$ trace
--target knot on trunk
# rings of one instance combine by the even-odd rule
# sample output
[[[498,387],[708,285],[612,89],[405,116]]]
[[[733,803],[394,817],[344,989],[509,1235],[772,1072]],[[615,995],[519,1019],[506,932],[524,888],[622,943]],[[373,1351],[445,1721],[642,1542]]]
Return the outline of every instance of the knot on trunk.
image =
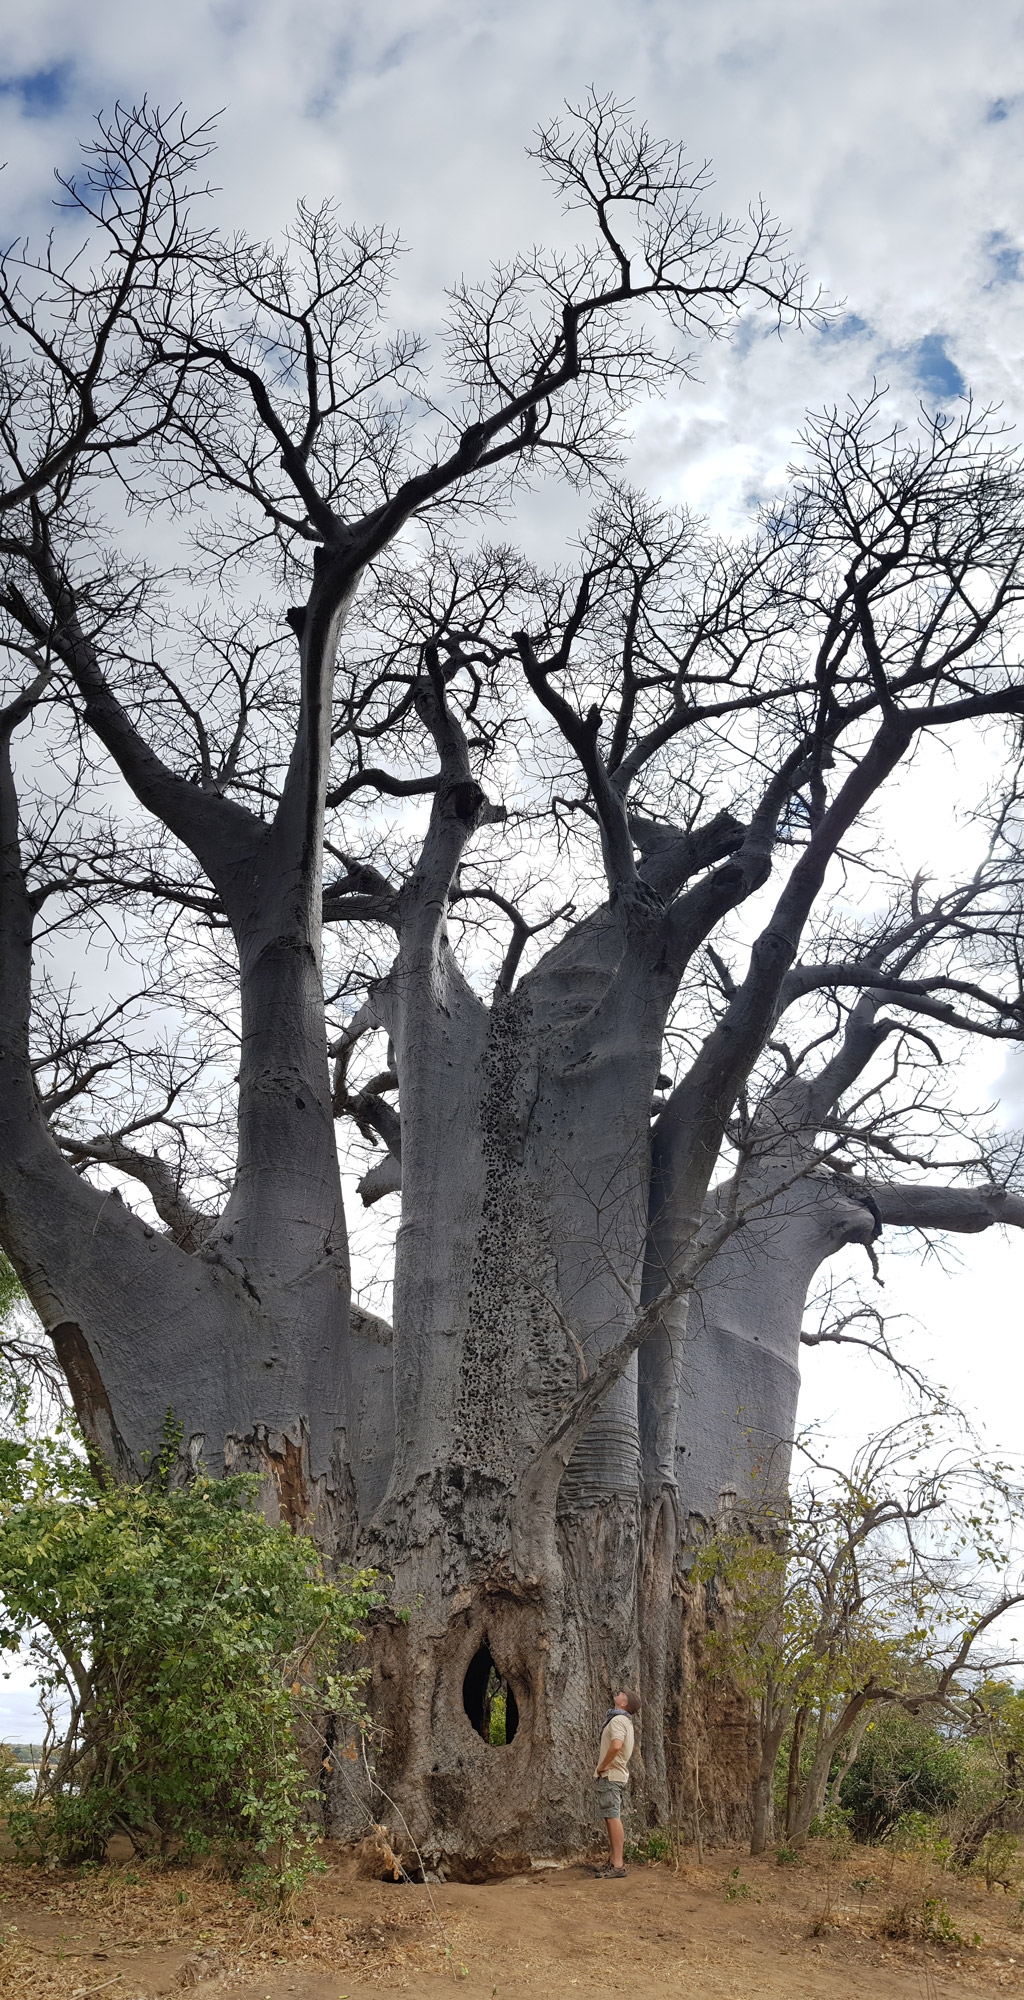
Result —
[[[867,1242],[874,1243],[882,1232],[883,1220],[879,1207],[867,1187],[854,1176],[836,1173],[833,1177],[834,1185],[847,1198],[858,1206],[866,1210],[872,1219],[872,1230]]]
[[[473,780],[465,780],[457,783],[452,787],[451,796],[453,808],[457,817],[466,825],[473,825],[486,802],[486,797],[481,787]]]
[[[622,911],[628,924],[634,929],[652,929],[661,924],[666,908],[665,901],[659,892],[639,877],[635,877],[632,881],[618,884],[613,891],[612,902]]]

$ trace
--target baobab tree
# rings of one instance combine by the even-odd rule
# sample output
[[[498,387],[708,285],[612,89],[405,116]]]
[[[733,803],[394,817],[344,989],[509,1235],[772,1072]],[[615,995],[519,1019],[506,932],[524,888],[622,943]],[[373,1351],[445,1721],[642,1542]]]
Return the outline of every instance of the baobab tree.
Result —
[[[577,1842],[586,1819],[592,1724],[610,1678],[643,1672],[651,1802],[667,1799],[664,1703],[680,1520],[674,1472],[641,1445],[640,1365],[733,1227],[704,1228],[706,1196],[737,1101],[784,1008],[806,928],[840,853],[854,867],[863,815],[924,737],[1018,719],[1024,698],[1013,655],[1023,578],[1024,479],[1008,442],[973,412],[906,437],[873,401],[810,423],[802,468],[748,538],[728,542],[614,484],[615,426],[631,400],[690,365],[690,347],[750,307],[808,317],[770,221],[707,223],[685,158],[594,102],[538,145],[540,164],[592,233],[580,250],[520,260],[453,296],[448,403],[417,342],[390,334],[382,314],[390,245],[307,207],[281,252],[199,228],[186,196],[206,140],[143,112],[115,119],[67,201],[90,218],[104,257],[8,255],[0,295],[8,326],[1,598],[12,683],[0,723],[0,1238],[56,1347],[91,1448],[131,1479],[180,1437],[178,1472],[254,1469],[273,1505],[337,1554],[375,1561],[390,1577],[395,1613],[373,1632],[374,1704],[384,1732],[377,1777],[424,1855],[473,1861]],[[401,1188],[388,1397],[378,1324],[352,1315],[335,1119],[352,1114],[389,1147],[380,1171]],[[572,563],[543,575],[502,546],[466,551],[466,520],[547,466],[605,489]],[[130,995],[84,1021],[61,989],[52,938],[114,921],[135,956],[152,921],[168,941],[141,984],[165,1037],[141,1050]],[[650,1130],[668,1034],[742,910],[747,964],[675,1079],[652,1184]],[[492,1661],[510,1688],[519,1722],[496,1793],[492,1750],[475,1727]],[[482,991],[479,911],[509,925],[492,992]]]
[[[894,1229],[945,1236],[1024,1226],[1019,1144],[966,1120],[939,1085],[947,1056],[955,1061],[966,1038],[1011,1043],[1020,1039],[1022,1016],[1019,952],[1021,877],[1018,774],[1012,770],[1000,786],[987,853],[967,881],[936,895],[919,879],[893,885],[892,897],[868,925],[831,919],[787,978],[775,1032],[764,1060],[772,1075],[751,1078],[731,1125],[732,1169],[708,1194],[704,1227],[711,1232],[732,1216],[734,1232],[666,1315],[666,1342],[645,1352],[642,1394],[651,1446],[671,1437],[682,1513],[705,1525],[718,1521],[723,1490],[741,1510],[759,1508],[784,1489],[797,1418],[800,1346],[847,1341],[893,1360],[877,1305],[851,1307],[846,1323],[807,1330],[805,1312],[809,1291],[826,1262],[853,1244],[873,1255]],[[672,1257],[671,1213],[659,1209],[659,1178],[670,1164],[675,1120],[671,1095],[653,1124],[652,1243]],[[803,1049],[790,1045],[791,1023],[811,996],[818,1004]],[[730,975],[719,959],[720,1006],[729,999]]]

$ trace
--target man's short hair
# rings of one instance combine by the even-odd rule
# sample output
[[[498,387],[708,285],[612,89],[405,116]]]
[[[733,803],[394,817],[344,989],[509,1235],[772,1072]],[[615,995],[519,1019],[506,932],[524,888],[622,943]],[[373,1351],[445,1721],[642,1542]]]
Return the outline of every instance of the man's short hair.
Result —
[[[626,1694],[626,1711],[631,1715],[636,1715],[640,1712],[641,1704],[639,1695],[634,1691],[625,1689],[621,1691]]]

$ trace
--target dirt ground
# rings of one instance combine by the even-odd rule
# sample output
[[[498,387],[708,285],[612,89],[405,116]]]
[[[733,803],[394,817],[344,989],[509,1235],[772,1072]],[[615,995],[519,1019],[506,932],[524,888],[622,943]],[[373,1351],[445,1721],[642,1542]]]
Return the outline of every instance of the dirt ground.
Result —
[[[327,1848],[328,1869],[283,1922],[258,1915],[223,1878],[201,1870],[111,1866],[83,1874],[10,1864],[0,1865],[0,1995],[5,2000],[148,2000],[185,1990],[211,2000],[379,2000],[380,1995],[465,1996],[465,2000],[561,2000],[628,1993],[649,2000],[865,2000],[948,2000],[960,1995],[1024,1994],[1024,1921],[1019,1890],[986,1889],[876,1849],[853,1848],[840,1855],[819,1847],[798,1867],[727,1852],[631,1866],[625,1882],[598,1881],[583,1867],[532,1866],[528,1874],[479,1886],[395,1884],[381,1880],[368,1856]]]

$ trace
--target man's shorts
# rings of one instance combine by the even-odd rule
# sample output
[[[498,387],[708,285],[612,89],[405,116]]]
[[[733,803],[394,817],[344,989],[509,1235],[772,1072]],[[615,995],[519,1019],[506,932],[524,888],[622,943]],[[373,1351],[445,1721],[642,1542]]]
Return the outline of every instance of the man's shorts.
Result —
[[[603,1819],[622,1819],[622,1800],[624,1787],[605,1777],[599,1777],[597,1781],[597,1801],[599,1816]]]

